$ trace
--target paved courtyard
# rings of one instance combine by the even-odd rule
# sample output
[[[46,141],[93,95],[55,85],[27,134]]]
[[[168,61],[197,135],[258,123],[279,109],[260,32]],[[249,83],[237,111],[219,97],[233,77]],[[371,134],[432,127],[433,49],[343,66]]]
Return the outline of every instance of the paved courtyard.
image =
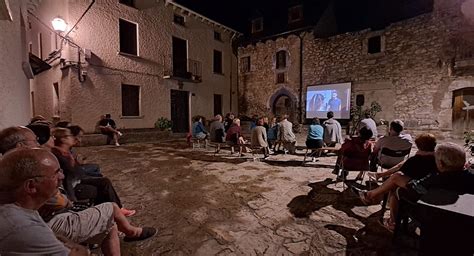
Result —
[[[184,140],[172,139],[162,142],[129,144],[120,147],[104,146],[78,148],[81,153],[86,156],[89,162],[101,164],[103,173],[113,181],[126,207],[136,209],[138,213],[129,219],[135,224],[155,226],[160,231],[154,238],[135,244],[122,244],[124,255],[365,255],[388,254],[391,250],[391,234],[378,223],[380,205],[366,207],[348,190],[342,191],[342,183],[335,183],[335,175],[331,174],[335,156],[322,157],[319,162],[302,165],[303,155],[276,155],[265,161],[254,161],[249,153],[242,159],[224,150],[215,156],[212,150],[193,150],[187,146]]]

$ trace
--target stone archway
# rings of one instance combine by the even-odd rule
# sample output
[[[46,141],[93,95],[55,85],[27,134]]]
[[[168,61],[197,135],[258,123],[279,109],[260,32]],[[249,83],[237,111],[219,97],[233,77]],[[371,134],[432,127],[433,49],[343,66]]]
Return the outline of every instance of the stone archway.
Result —
[[[294,123],[297,119],[297,100],[295,96],[285,88],[281,88],[281,89],[274,93],[270,99],[269,102],[273,116],[277,116],[287,115],[289,116],[288,120]]]

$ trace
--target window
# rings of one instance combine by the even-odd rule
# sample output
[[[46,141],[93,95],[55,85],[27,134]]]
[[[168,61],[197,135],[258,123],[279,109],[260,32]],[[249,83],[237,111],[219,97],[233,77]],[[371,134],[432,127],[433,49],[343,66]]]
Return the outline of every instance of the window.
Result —
[[[303,10],[302,5],[297,5],[299,6],[295,6],[288,9],[288,23],[291,23],[296,22],[302,20],[303,16]]]
[[[285,73],[278,73],[277,76],[277,84],[284,83],[285,83]]]
[[[120,52],[123,53],[134,55],[138,56],[138,35],[137,24],[130,22],[125,20],[119,19],[120,47]]]
[[[279,69],[286,68],[286,52],[285,50],[281,50],[277,52],[276,57],[276,68]]]
[[[252,21],[252,33],[256,33],[262,31],[263,31],[263,18],[258,18],[253,20]]]
[[[368,38],[367,45],[367,52],[370,54],[379,53],[382,51],[382,47],[381,36],[376,36]]]
[[[140,88],[141,87],[132,85],[122,84],[122,116],[138,116],[140,115],[139,106],[139,102]]]
[[[119,0],[119,3],[132,7],[135,7],[135,0]]]
[[[241,71],[242,73],[246,73],[250,72],[251,68],[250,56],[246,56],[248,57],[242,57],[241,60]]]
[[[185,24],[185,20],[184,16],[178,15],[179,14],[174,14],[173,22],[179,25],[184,26]]]
[[[214,39],[220,41],[222,41],[221,34],[220,32],[214,31]]]
[[[222,53],[220,51],[214,50],[213,59],[213,69],[214,73],[217,73],[222,74]]]

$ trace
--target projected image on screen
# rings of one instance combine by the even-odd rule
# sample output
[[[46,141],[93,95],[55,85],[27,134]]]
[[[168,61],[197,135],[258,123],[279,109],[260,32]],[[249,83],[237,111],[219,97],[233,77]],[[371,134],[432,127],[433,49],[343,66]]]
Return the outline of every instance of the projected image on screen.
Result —
[[[351,83],[339,83],[337,84],[328,84],[324,85],[308,86],[307,90],[306,101],[306,118],[312,118],[316,117],[321,118],[325,118],[328,111],[334,111],[334,117],[340,119],[350,119],[350,103],[351,87]]]

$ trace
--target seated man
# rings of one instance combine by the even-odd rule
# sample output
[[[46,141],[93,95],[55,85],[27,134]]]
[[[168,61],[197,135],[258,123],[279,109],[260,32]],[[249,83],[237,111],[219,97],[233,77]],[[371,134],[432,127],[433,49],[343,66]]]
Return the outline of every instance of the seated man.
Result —
[[[210,138],[211,142],[214,142],[221,143],[225,142],[225,129],[224,125],[222,121],[222,116],[220,115],[216,115],[213,121],[210,125]]]
[[[421,134],[416,138],[415,143],[418,149],[417,153],[402,164],[398,171],[401,173],[394,173],[379,187],[370,191],[366,191],[362,190],[358,191],[362,201],[367,204],[374,204],[380,202],[385,194],[390,192],[390,197],[392,198],[396,189],[399,187],[405,188],[410,180],[416,179],[420,179],[429,175],[436,174],[438,170],[435,159],[434,153],[436,145],[436,138],[431,134]],[[390,229],[394,229],[396,211],[398,207],[398,200],[390,200],[390,206],[391,218],[384,224]]]
[[[343,172],[342,175],[347,176],[348,170],[357,171],[361,171],[355,180],[363,179],[362,178],[363,171],[369,171],[369,157],[372,151],[371,144],[369,140],[372,136],[372,131],[366,128],[367,127],[362,127],[359,131],[359,137],[353,137],[350,139],[346,139],[344,143],[342,144],[337,161],[336,170],[341,166],[344,170],[344,174]]]
[[[330,112],[327,112],[327,120],[323,122],[324,130],[324,143],[329,147],[333,147],[337,145],[335,144],[342,144],[343,139],[342,136],[342,129],[340,123],[335,119],[334,118],[334,114],[332,111],[328,111]]]
[[[76,252],[79,255],[88,255],[87,249],[76,244],[68,243],[64,244],[58,240],[53,232],[41,218],[37,211],[48,199],[56,193],[59,182],[57,178],[62,175],[58,170],[59,165],[52,154],[43,149],[25,149],[14,150],[10,153],[5,155],[0,162],[0,230],[2,230],[0,237],[0,254],[11,255],[71,255]]]
[[[296,137],[294,133],[293,132],[293,124],[286,119],[288,119],[288,115],[284,115],[281,120],[279,124],[279,128],[277,136],[282,143],[284,148],[289,151],[290,154],[295,154],[296,148]]]
[[[112,139],[113,140],[116,146],[120,146],[119,141],[118,143],[118,138],[123,135],[117,128],[116,125],[115,121],[111,118],[111,114],[105,114],[99,122],[99,128],[102,134],[103,134],[108,136],[107,143],[108,145]]]
[[[267,139],[267,134],[266,130],[264,126],[264,122],[263,118],[258,118],[256,125],[257,126],[252,129],[251,146],[254,147],[261,147],[264,153],[264,159],[267,159],[269,156],[269,151]]]
[[[404,160],[406,156],[395,157],[389,156],[382,154],[382,149],[387,148],[391,150],[396,151],[410,150],[412,146],[412,139],[410,135],[402,133],[404,124],[401,120],[395,120],[390,123],[389,131],[389,135],[381,138],[377,141],[374,147],[373,152],[371,156],[370,169],[373,173],[377,171],[377,166],[380,165],[384,168],[391,168]]]
[[[46,176],[42,175],[33,177],[38,179],[43,177],[50,182],[48,187],[53,186],[55,192],[51,198],[43,201],[37,208],[41,211],[43,219],[46,219],[48,224],[56,235],[62,236],[75,242],[80,243],[84,242],[99,243],[102,245],[102,252],[106,255],[117,255],[120,251],[118,234],[118,230],[126,234],[124,241],[134,241],[146,239],[152,236],[156,233],[156,229],[149,227],[140,228],[132,226],[115,203],[105,203],[92,207],[80,212],[75,212],[69,211],[72,206],[66,196],[60,193],[57,189],[64,178],[56,158],[47,155],[46,160],[53,161],[56,167],[54,175]],[[0,131],[0,153],[4,154],[16,148],[28,148],[37,147],[38,143],[33,132],[25,127],[11,127]],[[39,191],[38,194],[45,195],[45,191]]]

